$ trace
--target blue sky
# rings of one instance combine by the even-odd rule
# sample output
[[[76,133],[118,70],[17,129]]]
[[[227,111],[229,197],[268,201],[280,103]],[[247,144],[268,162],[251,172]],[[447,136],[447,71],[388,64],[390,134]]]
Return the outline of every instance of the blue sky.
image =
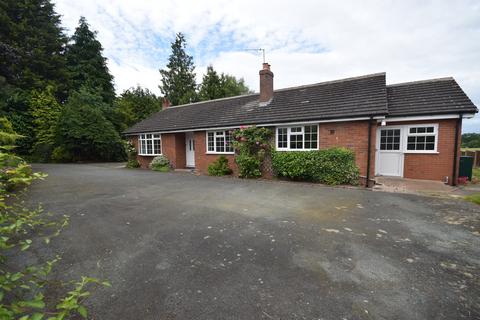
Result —
[[[139,84],[157,93],[160,80],[158,69],[165,67],[170,50],[170,43],[178,31],[186,35],[189,52],[194,56],[198,81],[210,63],[216,69],[244,79],[251,89],[258,91],[258,73],[262,60],[260,53],[244,50],[251,48],[265,48],[267,60],[275,74],[275,88],[281,88],[385,71],[387,75],[387,83],[394,83],[450,76],[454,77],[477,106],[480,106],[480,1],[317,1],[296,0],[288,1],[212,0],[208,1],[102,0],[56,0],[57,10],[63,17],[62,21],[68,33],[72,33],[81,15],[85,16],[93,29],[98,31],[98,37],[104,47],[110,70],[114,76],[117,92]],[[463,132],[480,132],[480,116],[464,121]]]

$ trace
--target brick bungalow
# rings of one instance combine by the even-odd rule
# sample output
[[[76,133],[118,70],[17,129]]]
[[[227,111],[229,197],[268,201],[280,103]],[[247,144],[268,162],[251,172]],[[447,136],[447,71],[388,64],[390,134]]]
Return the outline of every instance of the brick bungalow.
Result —
[[[260,74],[260,93],[239,96],[177,106],[164,105],[163,110],[136,124],[124,132],[138,149],[138,160],[145,169],[155,155],[165,154],[174,168],[193,168],[198,172],[206,175],[208,165],[224,154],[229,160],[229,164],[235,172],[234,149],[229,144],[232,129],[248,125],[253,125],[271,128],[274,132],[274,149],[281,151],[294,151],[315,150],[337,146],[345,147],[354,151],[363,181],[372,181],[375,175],[393,176],[417,179],[438,180],[451,184],[456,184],[458,172],[462,119],[472,117],[478,110],[453,78],[446,78],[387,85],[385,73],[380,73],[278,90],[273,89],[273,74],[268,63],[264,63]],[[272,176],[268,164],[264,169],[264,177]]]

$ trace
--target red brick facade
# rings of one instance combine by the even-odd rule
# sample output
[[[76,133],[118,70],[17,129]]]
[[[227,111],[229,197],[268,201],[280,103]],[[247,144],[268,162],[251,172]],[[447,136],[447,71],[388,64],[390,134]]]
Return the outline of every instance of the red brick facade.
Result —
[[[387,125],[399,125],[429,123],[438,123],[438,142],[436,154],[422,154],[404,153],[404,177],[416,179],[443,180],[448,176],[449,182],[452,183],[453,161],[453,153],[454,147],[456,119],[425,121],[393,123]],[[363,184],[367,175],[368,135],[369,121],[353,121],[348,122],[320,123],[319,128],[319,145],[321,149],[330,148],[335,146],[348,148],[354,151],[357,165],[360,170]],[[173,168],[185,168],[186,160],[185,133],[162,134],[162,152],[170,161]],[[221,155],[206,153],[206,131],[196,131],[194,135],[195,143],[195,169],[202,174],[208,174],[208,166]],[[371,180],[375,174],[376,146],[376,134],[379,124],[372,120],[371,130],[370,173]],[[149,156],[137,156],[142,168],[147,168],[153,157]],[[225,154],[235,175],[238,175],[238,168],[235,163],[233,154]],[[273,177],[268,160],[263,173],[266,178]],[[138,151],[138,142],[136,137],[133,141]]]
[[[455,143],[455,131],[457,119],[448,119],[444,120],[424,121],[390,123],[387,125],[424,124],[438,124],[438,141],[436,154],[428,154],[404,153],[404,177],[414,179],[437,180],[444,181],[447,176],[450,184],[453,182],[453,158]],[[457,166],[457,175],[460,153],[460,148],[458,147]],[[458,134],[458,145],[459,147],[461,142],[461,134]],[[458,129],[461,132],[461,123]]]

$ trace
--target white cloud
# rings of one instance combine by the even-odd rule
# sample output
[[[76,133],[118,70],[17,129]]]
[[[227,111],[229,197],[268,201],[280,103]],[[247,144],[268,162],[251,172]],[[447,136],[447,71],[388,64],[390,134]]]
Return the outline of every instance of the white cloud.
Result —
[[[241,50],[245,48],[266,48],[268,62],[272,64],[276,88],[305,84],[382,71],[387,71],[387,81],[391,83],[448,76],[454,76],[476,105],[480,104],[480,3],[475,1],[340,1],[255,1],[251,0],[171,1],[57,0],[57,11],[63,15],[64,26],[72,33],[80,15],[84,15],[95,30],[105,49],[118,91],[139,84],[158,93],[158,69],[164,67],[169,53],[169,43],[177,32],[184,32],[196,60],[198,79],[208,64],[213,63],[216,69],[243,78],[252,89],[258,90],[258,72],[261,62],[261,55]],[[464,131],[480,131],[480,120],[476,118],[465,122]]]

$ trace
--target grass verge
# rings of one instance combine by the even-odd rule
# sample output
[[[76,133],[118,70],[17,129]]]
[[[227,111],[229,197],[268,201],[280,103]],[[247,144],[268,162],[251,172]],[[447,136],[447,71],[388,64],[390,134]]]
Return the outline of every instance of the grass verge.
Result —
[[[480,193],[474,193],[476,194],[472,194],[465,197],[466,200],[474,203],[480,205]]]

